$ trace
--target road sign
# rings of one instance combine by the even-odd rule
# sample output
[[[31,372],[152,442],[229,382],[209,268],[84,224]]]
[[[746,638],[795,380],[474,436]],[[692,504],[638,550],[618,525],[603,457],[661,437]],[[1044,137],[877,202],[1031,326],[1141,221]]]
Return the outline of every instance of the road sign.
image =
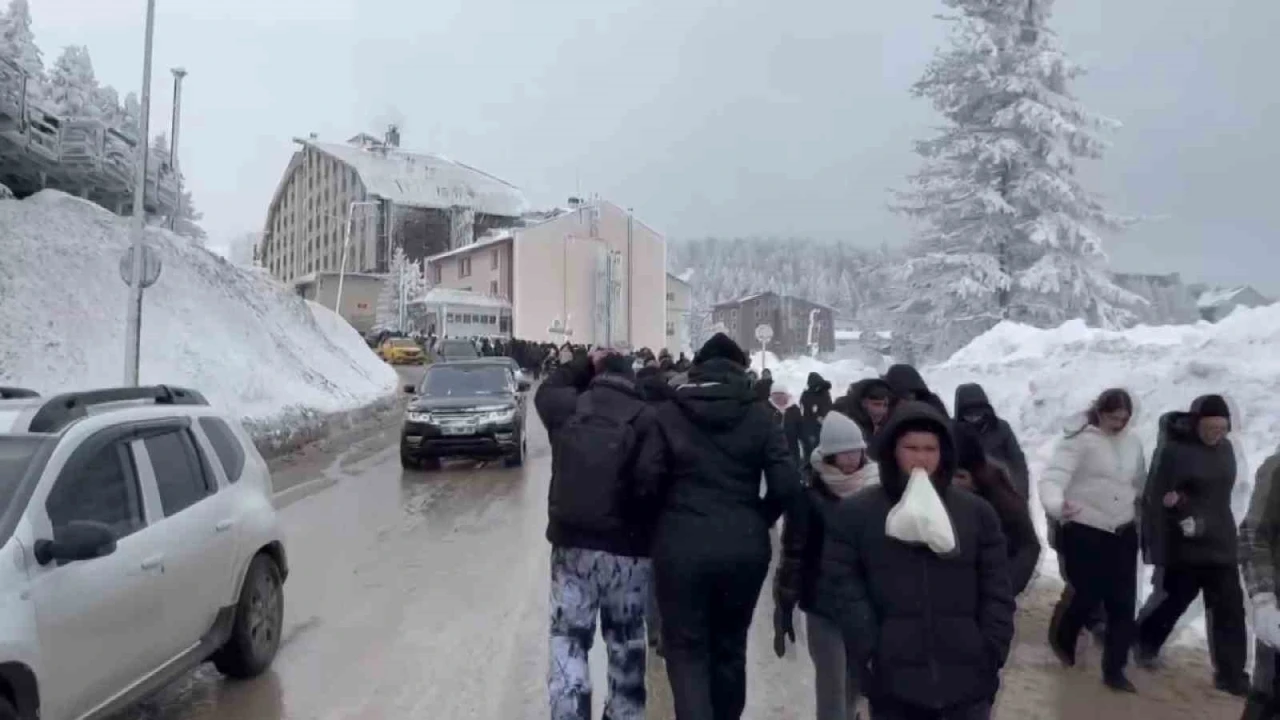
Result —
[[[767,324],[759,324],[755,330],[755,339],[762,344],[767,344],[773,339],[773,330],[771,326]]]
[[[141,287],[145,289],[154,285],[161,273],[162,263],[158,253],[150,244],[144,244],[142,253],[143,265]],[[134,256],[134,249],[131,245],[120,259],[119,270],[121,279],[128,286],[132,286],[132,280]]]

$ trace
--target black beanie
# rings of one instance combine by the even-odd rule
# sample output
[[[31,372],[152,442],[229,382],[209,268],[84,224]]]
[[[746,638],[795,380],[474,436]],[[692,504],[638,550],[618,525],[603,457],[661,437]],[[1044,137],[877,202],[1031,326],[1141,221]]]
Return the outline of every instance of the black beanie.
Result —
[[[1231,419],[1230,409],[1222,396],[1214,394],[1201,397],[1194,403],[1192,412],[1199,417],[1219,417]]]
[[[694,362],[698,364],[717,358],[727,359],[745,368],[750,364],[746,355],[737,343],[724,333],[716,333],[702,346],[695,357]]]

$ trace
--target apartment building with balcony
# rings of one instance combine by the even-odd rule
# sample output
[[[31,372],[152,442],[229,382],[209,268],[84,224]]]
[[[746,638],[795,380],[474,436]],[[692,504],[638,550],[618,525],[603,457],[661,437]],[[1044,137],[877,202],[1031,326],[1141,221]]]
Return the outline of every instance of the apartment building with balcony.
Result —
[[[509,332],[498,333],[528,340],[619,346],[660,348],[666,346],[667,286],[665,237],[636,219],[630,212],[608,201],[571,202],[570,209],[525,218],[523,226],[490,230],[470,243],[427,257],[427,281],[435,288],[464,292],[502,302],[497,316],[510,316]],[[445,335],[459,334],[456,322],[451,328],[446,308],[434,320]]]
[[[392,125],[381,140],[363,132],[344,143],[323,142],[314,135],[295,139],[298,148],[291,158],[269,203],[262,239],[256,253],[260,263],[273,276],[307,294],[315,278],[342,272],[380,274],[388,272],[393,247],[402,247],[410,260],[421,260],[430,255],[472,243],[489,230],[518,224],[527,207],[520,189],[483,171],[436,155],[401,150],[398,130]],[[344,245],[349,235],[344,262]]]

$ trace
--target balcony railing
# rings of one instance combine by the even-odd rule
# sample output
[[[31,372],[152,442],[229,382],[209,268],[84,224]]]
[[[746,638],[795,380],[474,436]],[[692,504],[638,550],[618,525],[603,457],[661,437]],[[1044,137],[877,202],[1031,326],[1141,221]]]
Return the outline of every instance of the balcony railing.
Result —
[[[63,117],[31,101],[27,75],[7,58],[0,58],[0,180],[21,196],[46,188],[55,188],[93,200],[113,211],[122,213],[131,209],[138,138],[134,129],[113,127],[96,118]],[[165,215],[177,208],[179,177],[171,166],[168,151],[153,150],[148,157],[144,198],[147,213]]]

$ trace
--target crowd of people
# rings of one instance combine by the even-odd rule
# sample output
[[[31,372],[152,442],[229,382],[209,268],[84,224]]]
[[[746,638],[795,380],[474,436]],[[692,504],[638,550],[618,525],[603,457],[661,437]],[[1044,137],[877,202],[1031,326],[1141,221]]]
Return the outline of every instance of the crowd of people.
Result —
[[[895,365],[882,376],[861,380],[833,399],[831,383],[814,372],[797,402],[765,372],[756,378],[741,347],[718,333],[689,360],[606,349],[559,347],[533,400],[553,445],[547,536],[552,546],[549,692],[552,720],[589,720],[592,688],[586,662],[599,619],[610,662],[606,719],[644,718],[647,649],[663,655],[678,720],[724,720],[741,717],[746,700],[746,637],[774,555],[771,530],[783,523],[772,592],[774,649],[780,657],[796,639],[796,609],[804,619],[819,720],[854,720],[865,702],[873,720],[977,720],[990,717],[1012,641],[1017,598],[1036,575],[1041,549],[1028,502],[1035,481],[1065,583],[1046,642],[1065,666],[1077,663],[1077,639],[1087,628],[1103,641],[1102,682],[1116,692],[1137,692],[1126,671],[1129,659],[1150,667],[1195,596],[1205,595],[1215,687],[1246,699],[1245,719],[1277,718],[1275,667],[1280,638],[1275,569],[1280,560],[1280,493],[1272,493],[1280,453],[1259,470],[1250,509],[1238,531],[1229,503],[1238,468],[1230,437],[1231,411],[1221,396],[1208,395],[1161,418],[1159,440],[1150,461],[1131,425],[1134,403],[1124,389],[1106,389],[1061,437],[1047,466],[1033,479],[1014,431],[975,383],[958,387],[950,412],[913,366]],[[1139,558],[1156,567],[1153,592],[1140,612],[1135,608]],[[1246,670],[1246,615],[1251,613],[1259,650],[1252,685]]]

